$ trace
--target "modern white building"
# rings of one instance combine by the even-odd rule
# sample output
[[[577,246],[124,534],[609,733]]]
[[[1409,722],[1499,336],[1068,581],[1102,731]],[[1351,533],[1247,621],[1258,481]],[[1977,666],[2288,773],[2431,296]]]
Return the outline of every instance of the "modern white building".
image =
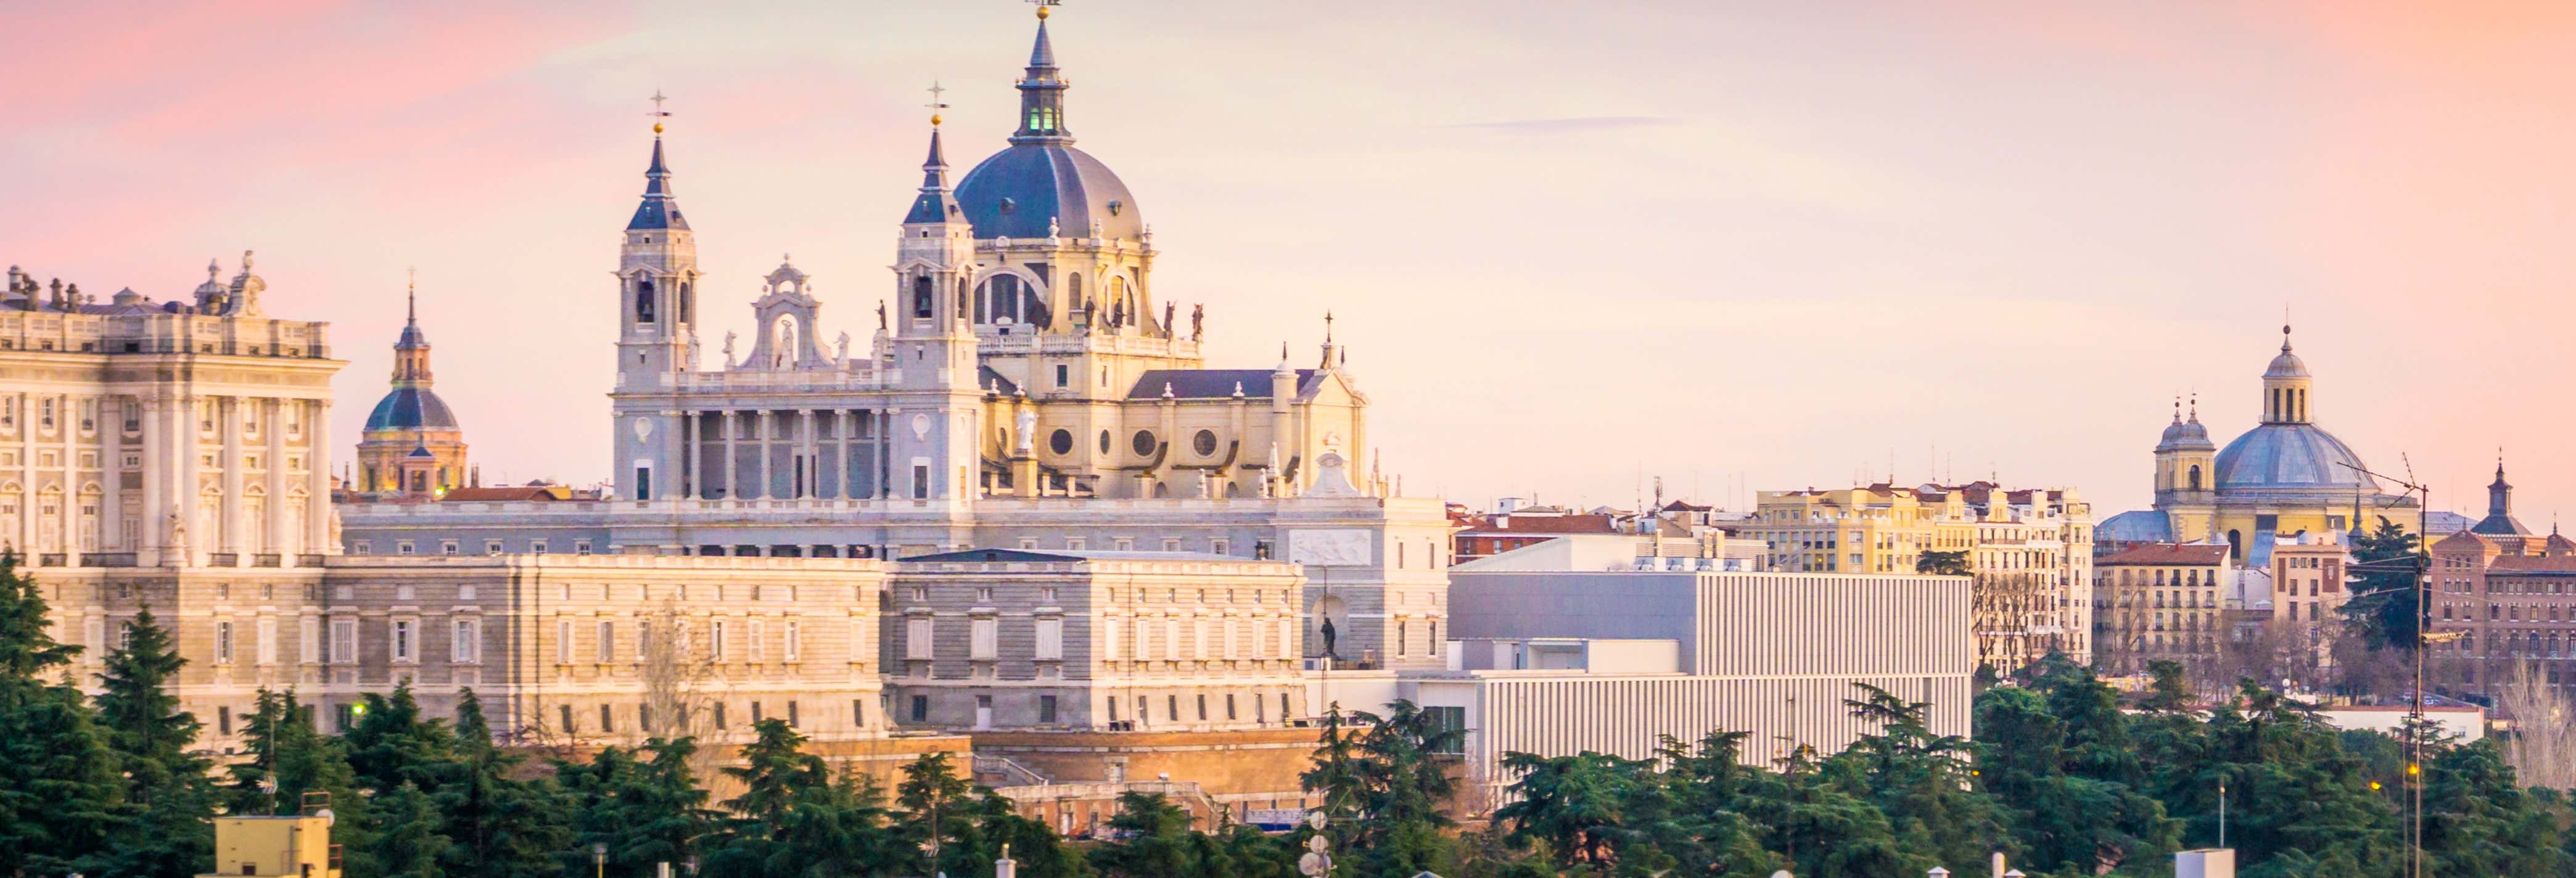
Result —
[[[1468,776],[1496,791],[1509,781],[1496,766],[1510,751],[1556,756],[1592,751],[1632,758],[1650,758],[1664,736],[1692,742],[1713,731],[1750,732],[1745,762],[1766,766],[1798,745],[1834,753],[1872,730],[1845,706],[1864,683],[1931,706],[1928,719],[1935,733],[1968,735],[1975,659],[1968,578],[1951,576],[1630,571],[1483,572],[1458,569],[1451,572],[1450,609],[1455,640],[1451,670],[1312,674],[1308,682],[1315,704],[1370,709],[1398,698],[1411,700],[1462,728]]]

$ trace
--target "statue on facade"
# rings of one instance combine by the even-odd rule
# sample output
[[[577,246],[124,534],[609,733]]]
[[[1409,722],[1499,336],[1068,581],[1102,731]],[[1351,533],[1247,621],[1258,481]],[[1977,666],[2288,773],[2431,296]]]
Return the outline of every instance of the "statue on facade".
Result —
[[[848,352],[851,339],[847,332],[843,331],[836,337],[836,363],[846,363],[848,358]]]
[[[1325,618],[1320,625],[1320,632],[1323,642],[1323,654],[1328,657],[1337,658],[1337,631],[1330,618]]]
[[[1173,335],[1175,325],[1176,309],[1176,303],[1167,301],[1161,327],[1167,339]]]
[[[1037,416],[1032,408],[1021,408],[1016,417],[1016,437],[1015,450],[1017,454],[1026,455],[1033,453],[1034,435]]]
[[[736,335],[735,331],[728,331],[725,340],[722,350],[725,356],[725,363],[727,368],[732,368],[736,363],[735,355]]]
[[[886,303],[881,299],[877,306],[876,313],[879,325],[878,328],[880,332],[888,330],[888,312]]]
[[[692,371],[697,370],[700,362],[701,346],[699,339],[692,333],[688,342],[687,355],[687,367]]]
[[[1195,342],[1201,340],[1203,332],[1204,304],[1195,304],[1191,318],[1191,340]]]
[[[1125,324],[1127,317],[1124,298],[1113,302],[1111,318],[1109,325],[1113,327],[1121,326]]]

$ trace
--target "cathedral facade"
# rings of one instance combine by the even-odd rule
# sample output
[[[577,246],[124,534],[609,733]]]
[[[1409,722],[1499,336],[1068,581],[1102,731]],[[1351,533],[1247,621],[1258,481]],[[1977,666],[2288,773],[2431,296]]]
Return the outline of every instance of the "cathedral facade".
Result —
[[[2415,497],[2388,492],[2349,445],[2317,423],[2311,404],[2313,377],[2291,346],[2286,325],[2282,345],[2261,376],[2262,403],[2259,423],[2220,449],[2197,417],[2196,399],[2187,414],[2180,402],[2154,450],[2154,508],[2115,515],[2103,524],[2098,541],[2105,552],[2134,543],[2224,543],[2232,566],[2266,567],[2276,537],[2339,534],[2374,525],[2379,516],[2412,529],[2420,505]]]
[[[1009,142],[952,184],[938,117],[933,117],[921,186],[903,209],[876,313],[859,317],[865,346],[831,327],[819,281],[785,260],[761,278],[748,340],[728,333],[712,352],[699,333],[707,284],[657,124],[643,196],[623,230],[615,285],[600,300],[618,314],[609,458],[615,476],[604,497],[540,502],[417,503],[359,496],[342,505],[345,549],[358,556],[465,551],[899,559],[968,550],[1179,553],[1302,564],[1298,655],[1321,656],[1329,620],[1340,660],[1393,667],[1441,667],[1448,521],[1438,500],[1402,498],[1369,467],[1365,396],[1328,334],[1319,352],[1264,368],[1209,369],[1201,356],[1202,314],[1155,289],[1153,238],[1136,197],[1104,163],[1073,146],[1063,78],[1042,13]]]

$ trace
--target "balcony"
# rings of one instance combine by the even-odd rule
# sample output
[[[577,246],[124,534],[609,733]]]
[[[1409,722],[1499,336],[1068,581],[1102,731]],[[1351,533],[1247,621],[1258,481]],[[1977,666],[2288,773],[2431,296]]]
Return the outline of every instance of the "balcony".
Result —
[[[262,553],[253,556],[252,567],[277,568],[282,566],[282,555],[274,553]]]
[[[79,566],[90,567],[115,567],[128,568],[137,566],[137,554],[130,552],[119,552],[115,553],[84,553],[80,555]]]

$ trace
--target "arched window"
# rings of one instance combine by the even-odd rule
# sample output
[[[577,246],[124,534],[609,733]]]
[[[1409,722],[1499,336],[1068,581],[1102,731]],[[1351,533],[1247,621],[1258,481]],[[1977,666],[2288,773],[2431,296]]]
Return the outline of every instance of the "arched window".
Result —
[[[1079,273],[1069,273],[1065,281],[1066,298],[1065,302],[1067,309],[1078,309],[1082,307],[1081,303],[1083,291],[1082,278]]]
[[[932,279],[926,276],[919,276],[914,279],[913,288],[913,316],[917,319],[929,319],[933,317],[935,308],[933,297]]]
[[[2202,489],[2202,467],[2197,464],[2192,464],[2189,469],[2188,473],[2187,490],[2197,491]]]
[[[655,291],[654,284],[648,277],[638,282],[635,306],[636,319],[638,323],[655,323],[655,309],[654,305]]]
[[[2227,536],[2229,547],[2229,557],[2233,560],[2242,560],[2242,543],[2241,532],[2237,530],[2230,530]]]
[[[683,323],[691,322],[692,286],[689,281],[682,281],[679,287],[679,294],[675,306],[677,321]]]

